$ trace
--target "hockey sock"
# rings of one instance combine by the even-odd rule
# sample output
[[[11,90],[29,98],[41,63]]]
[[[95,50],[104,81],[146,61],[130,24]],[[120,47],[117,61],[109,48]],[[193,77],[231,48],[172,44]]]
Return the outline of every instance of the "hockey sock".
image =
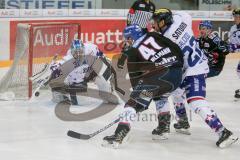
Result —
[[[177,116],[177,118],[187,117],[187,115],[184,102],[186,101],[185,97],[183,96],[184,94],[184,90],[183,90],[179,88],[177,89],[173,92],[172,93],[172,99],[174,104],[174,108]]]
[[[187,117],[187,115],[184,103],[174,103],[174,107],[176,112],[176,114],[178,118]]]
[[[137,115],[136,110],[132,107],[128,105],[126,105],[122,114],[120,114],[120,119],[119,123],[124,124],[128,124],[129,126],[130,127],[133,122],[134,121],[135,121]]]
[[[158,114],[162,114],[170,112],[170,109],[168,99],[167,97],[161,97],[160,99],[156,100],[155,101],[156,106],[156,110]]]
[[[196,100],[189,103],[189,104],[192,110],[202,118],[211,129],[219,135],[220,135],[223,130],[224,130],[224,126],[223,125],[216,114],[209,106],[206,100]]]

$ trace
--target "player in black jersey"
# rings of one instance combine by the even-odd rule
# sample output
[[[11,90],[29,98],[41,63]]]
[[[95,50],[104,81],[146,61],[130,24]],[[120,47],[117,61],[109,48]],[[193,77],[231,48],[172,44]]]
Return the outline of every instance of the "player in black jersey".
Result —
[[[210,70],[210,71],[207,76],[207,77],[211,77],[218,76],[221,72],[223,68],[225,62],[225,58],[226,56],[229,52],[229,48],[227,43],[220,39],[218,35],[213,33],[212,32],[212,23],[209,21],[205,20],[200,22],[199,27],[200,35],[197,40],[198,40],[200,49],[202,49],[207,57],[208,57],[208,62]]]
[[[170,92],[174,91],[180,84],[182,79],[182,75],[183,59],[181,50],[177,45],[167,38],[156,32],[152,32],[144,34],[141,28],[137,25],[129,25],[124,30],[124,36],[127,41],[125,42],[132,46],[127,50],[124,51],[119,61],[118,65],[119,65],[121,69],[125,61],[126,62],[133,91],[131,92],[129,100],[125,104],[124,110],[120,117],[120,121],[115,132],[112,136],[108,136],[104,137],[105,146],[117,147],[123,140],[126,136],[130,130],[131,123],[133,122],[136,117],[136,114],[147,109],[152,99],[159,98],[166,98]],[[170,121],[170,117],[166,118]],[[164,126],[166,124],[161,124]]]

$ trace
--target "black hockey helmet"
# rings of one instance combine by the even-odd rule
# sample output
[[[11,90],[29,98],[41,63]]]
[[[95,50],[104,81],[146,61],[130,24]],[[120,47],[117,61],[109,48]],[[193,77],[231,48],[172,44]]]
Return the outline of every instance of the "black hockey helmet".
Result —
[[[152,18],[154,20],[158,22],[158,23],[163,20],[164,20],[165,25],[171,25],[173,22],[173,16],[171,10],[166,8],[161,8],[157,10],[153,13]]]
[[[232,13],[233,16],[238,15],[240,16],[240,8],[236,8],[238,9],[234,9]]]

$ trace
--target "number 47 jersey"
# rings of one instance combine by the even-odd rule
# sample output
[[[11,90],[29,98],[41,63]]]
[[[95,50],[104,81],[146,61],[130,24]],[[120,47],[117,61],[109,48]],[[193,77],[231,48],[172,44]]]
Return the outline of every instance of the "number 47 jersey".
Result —
[[[184,12],[176,12],[173,16],[173,23],[163,34],[163,35],[171,40],[175,43],[181,48],[184,59],[184,76],[190,76],[208,73],[209,72],[208,61],[207,57],[205,55],[200,49],[194,37],[192,29],[192,19],[190,15]]]
[[[132,47],[132,48],[125,52],[124,53],[128,58],[128,62],[151,62],[156,65],[154,66],[174,67],[178,67],[182,68],[183,66],[183,57],[180,49],[177,44],[173,43],[171,40],[156,32],[151,32],[144,35],[136,41],[134,43]]]

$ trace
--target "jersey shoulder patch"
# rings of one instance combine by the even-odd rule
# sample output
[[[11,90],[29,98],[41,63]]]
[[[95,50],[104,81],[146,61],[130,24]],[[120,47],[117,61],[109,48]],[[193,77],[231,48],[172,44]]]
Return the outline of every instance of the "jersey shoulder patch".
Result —
[[[217,33],[211,33],[208,37],[213,40],[214,43],[217,44],[221,41],[221,40]]]

